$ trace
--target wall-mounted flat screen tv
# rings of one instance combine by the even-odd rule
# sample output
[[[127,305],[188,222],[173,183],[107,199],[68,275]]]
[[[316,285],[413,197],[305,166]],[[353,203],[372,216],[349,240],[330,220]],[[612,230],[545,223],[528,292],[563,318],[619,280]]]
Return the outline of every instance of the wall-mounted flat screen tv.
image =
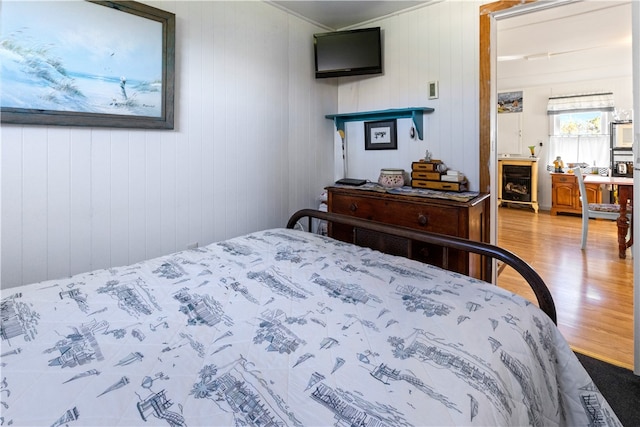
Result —
[[[314,34],[315,66],[316,78],[324,78],[382,73],[382,58],[381,35],[380,27],[371,28],[323,33]]]

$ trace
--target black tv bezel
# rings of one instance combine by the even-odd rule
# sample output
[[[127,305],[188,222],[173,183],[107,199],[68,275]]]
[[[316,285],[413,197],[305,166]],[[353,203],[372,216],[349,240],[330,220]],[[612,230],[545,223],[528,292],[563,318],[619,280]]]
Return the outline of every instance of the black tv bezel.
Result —
[[[368,28],[320,33],[314,34],[314,59],[315,75],[316,79],[325,78],[351,76],[363,75],[382,74],[383,70],[382,44],[381,31],[381,27],[372,27]],[[378,36],[378,55],[380,59],[378,64],[374,66],[361,67],[355,68],[348,68],[319,71],[318,69],[317,46],[317,38],[337,36],[341,36],[347,34],[360,33],[362,32],[376,32]]]

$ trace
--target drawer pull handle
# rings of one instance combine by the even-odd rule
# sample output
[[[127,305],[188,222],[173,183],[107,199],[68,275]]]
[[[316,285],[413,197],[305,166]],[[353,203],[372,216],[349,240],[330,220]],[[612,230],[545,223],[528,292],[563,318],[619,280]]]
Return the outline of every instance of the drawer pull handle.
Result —
[[[355,212],[358,208],[357,204],[354,201],[352,204],[351,202],[349,209],[353,212]]]
[[[428,225],[427,224],[428,221],[427,216],[424,215],[424,214],[420,214],[418,217],[418,223],[422,226]]]

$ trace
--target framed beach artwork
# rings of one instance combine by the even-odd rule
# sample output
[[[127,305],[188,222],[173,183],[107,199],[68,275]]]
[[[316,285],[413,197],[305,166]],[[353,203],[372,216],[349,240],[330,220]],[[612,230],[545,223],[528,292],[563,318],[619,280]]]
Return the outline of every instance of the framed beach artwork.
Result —
[[[3,3],[0,18],[0,103],[2,123],[19,124],[164,129],[174,129],[175,14],[132,1],[51,1],[37,2],[11,1]]]
[[[498,104],[497,113],[514,113],[523,111],[523,91],[516,91],[514,92],[508,92],[498,93]]]

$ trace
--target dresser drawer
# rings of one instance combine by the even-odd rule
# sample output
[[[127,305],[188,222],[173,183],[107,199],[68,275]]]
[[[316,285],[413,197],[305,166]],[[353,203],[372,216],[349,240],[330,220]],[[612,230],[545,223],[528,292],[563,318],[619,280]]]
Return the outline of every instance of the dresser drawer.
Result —
[[[384,200],[373,197],[358,197],[346,195],[333,195],[331,202],[331,211],[334,212],[371,220],[444,234],[457,236],[459,231],[458,217],[460,212],[458,208],[434,205],[430,205]]]
[[[331,211],[337,213],[349,215],[370,220],[381,221],[384,214],[385,206],[385,202],[379,199],[362,197],[357,197],[346,195],[333,195],[331,202]]]
[[[483,227],[485,215],[485,205],[489,195],[483,194],[473,200],[466,202],[383,193],[346,188],[330,187],[328,191],[328,211],[350,216],[419,230],[482,241],[484,234]],[[367,232],[344,224],[328,223],[328,235],[336,239],[361,245],[395,255],[404,256],[488,281],[480,255],[452,249],[445,252],[439,246],[406,239],[395,239],[383,233]]]
[[[566,183],[573,184],[577,182],[577,181],[574,175],[564,174],[554,174],[556,175],[552,175],[552,181],[555,183]]]
[[[410,203],[399,205],[396,203],[389,206],[389,214],[390,222],[403,226],[443,234],[457,236],[459,231],[458,217],[459,213],[459,209],[440,206],[415,205]]]

